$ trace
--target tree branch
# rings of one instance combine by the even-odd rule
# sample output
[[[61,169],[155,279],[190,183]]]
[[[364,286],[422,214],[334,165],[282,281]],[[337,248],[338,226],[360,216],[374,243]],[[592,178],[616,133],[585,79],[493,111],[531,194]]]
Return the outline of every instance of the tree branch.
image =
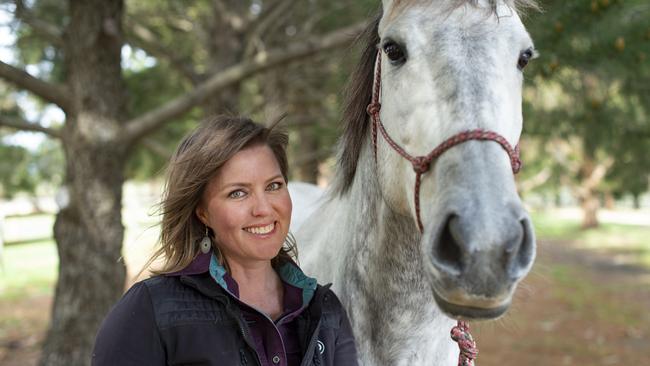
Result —
[[[286,63],[311,56],[320,52],[349,44],[366,26],[366,21],[330,33],[324,36],[312,39],[305,42],[291,44],[287,47],[259,53],[251,60],[247,60],[216,73],[191,91],[170,101],[162,106],[128,122],[123,132],[125,141],[133,142],[154,131],[162,126],[167,122],[183,114],[216,92],[255,74]]]
[[[31,123],[21,119],[4,115],[0,115],[0,126],[4,126],[22,131],[26,131],[41,132],[55,138],[61,138],[61,133],[57,130],[53,129],[42,126],[36,123]]]
[[[4,79],[20,88],[25,89],[49,102],[54,103],[64,110],[70,110],[71,105],[71,101],[68,97],[69,93],[68,89],[64,86],[48,83],[33,76],[21,69],[0,61],[0,78]]]
[[[247,27],[247,20],[242,10],[246,7],[242,5],[240,0],[236,0],[227,4],[224,0],[213,0],[212,2],[214,11],[219,20],[229,25],[229,27],[238,33]],[[233,8],[237,9],[234,12],[229,10]]]
[[[158,156],[165,160],[169,160],[173,153],[173,151],[157,141],[151,138],[143,138],[141,144],[146,148]]]
[[[129,43],[133,46],[141,49],[152,56],[160,60],[168,62],[174,68],[190,81],[194,84],[198,83],[200,78],[190,63],[186,62],[169,50],[161,46],[159,41],[154,33],[146,27],[131,20],[127,19],[124,24]]]
[[[610,169],[614,162],[614,159],[610,156],[608,156],[599,163],[597,163],[591,173],[584,181],[583,186],[589,189],[594,189],[598,186],[605,176],[608,170]]]
[[[258,19],[249,26],[245,36],[245,48],[244,55],[249,55],[253,54],[255,46],[261,42],[261,38],[270,28],[274,27],[283,16],[290,14],[289,9],[293,2],[292,0],[283,0],[283,1],[271,4],[267,10],[261,14],[259,19]]]
[[[533,190],[547,182],[552,175],[552,171],[549,167],[545,167],[538,172],[532,177],[524,181],[518,182],[517,181],[518,191],[523,192],[528,192]]]

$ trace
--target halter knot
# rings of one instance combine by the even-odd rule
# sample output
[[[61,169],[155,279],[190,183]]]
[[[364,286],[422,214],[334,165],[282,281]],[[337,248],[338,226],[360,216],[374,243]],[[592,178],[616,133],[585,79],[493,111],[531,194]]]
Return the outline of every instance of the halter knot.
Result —
[[[378,102],[373,102],[368,105],[366,110],[369,115],[373,116],[377,116],[379,113],[381,108],[381,104]]]
[[[513,173],[516,174],[520,171],[521,167],[522,164],[520,159],[518,157],[514,157],[511,161],[513,169]]]
[[[519,144],[517,144],[514,149],[513,153],[510,157],[513,173],[516,174],[519,172],[522,166],[522,162],[520,158],[520,151]]]
[[[416,156],[418,157],[414,157],[411,161],[413,166],[414,171],[418,174],[422,174],[428,171],[430,166],[430,160],[428,157],[424,156]]]
[[[469,325],[463,321],[458,321],[458,323],[451,331],[451,338],[458,343],[460,354],[458,366],[473,366],[476,358],[478,354],[478,350],[476,346],[476,343],[469,332]]]

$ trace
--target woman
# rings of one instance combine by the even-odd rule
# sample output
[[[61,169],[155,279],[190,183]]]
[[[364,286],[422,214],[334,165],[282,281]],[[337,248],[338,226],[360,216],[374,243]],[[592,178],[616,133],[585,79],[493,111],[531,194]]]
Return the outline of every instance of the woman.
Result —
[[[183,140],[170,163],[162,208],[161,247],[148,263],[163,258],[163,264],[154,277],[135,284],[109,313],[97,334],[92,365],[357,365],[356,350],[348,319],[339,301],[332,291],[306,276],[291,259],[295,249],[294,243],[287,239],[292,206],[287,187],[286,135],[243,118],[219,117],[203,124]]]

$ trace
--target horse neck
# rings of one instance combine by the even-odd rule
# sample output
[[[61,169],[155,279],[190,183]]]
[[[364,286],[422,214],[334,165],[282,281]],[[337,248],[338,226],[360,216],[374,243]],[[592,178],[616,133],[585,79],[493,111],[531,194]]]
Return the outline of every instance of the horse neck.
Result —
[[[344,244],[345,252],[339,252],[341,266],[335,287],[347,308],[356,333],[365,335],[358,343],[365,364],[407,364],[414,365],[427,364],[436,359],[444,366],[456,350],[450,341],[448,333],[453,321],[442,314],[436,305],[424,273],[419,231],[412,217],[398,214],[388,206],[382,197],[377,175],[377,168],[372,147],[365,146],[360,156],[354,181],[348,192],[329,203],[337,206],[336,211],[344,213],[337,224],[346,235],[340,239]]]

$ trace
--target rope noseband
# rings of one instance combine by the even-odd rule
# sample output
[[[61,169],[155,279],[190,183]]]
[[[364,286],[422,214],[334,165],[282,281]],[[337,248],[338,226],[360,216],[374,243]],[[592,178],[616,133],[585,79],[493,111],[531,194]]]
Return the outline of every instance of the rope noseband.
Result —
[[[513,148],[503,136],[493,131],[478,129],[464,131],[452,136],[441,143],[428,154],[423,156],[413,156],[405,151],[400,145],[395,142],[387,132],[380,118],[381,105],[379,101],[381,90],[381,48],[377,53],[375,65],[375,74],[371,102],[367,107],[367,112],[372,118],[372,137],[375,159],[377,161],[377,131],[379,131],[391,148],[404,158],[410,162],[416,175],[414,193],[415,208],[419,230],[423,233],[423,226],[420,215],[419,193],[422,175],[428,171],[432,162],[452,147],[471,140],[489,141],[495,141],[505,150],[509,157],[513,173],[517,174],[522,165],[518,145]],[[451,338],[457,342],[460,350],[458,366],[474,366],[474,361],[478,353],[477,345],[469,332],[469,326],[466,322],[458,320],[457,324],[451,331]]]

